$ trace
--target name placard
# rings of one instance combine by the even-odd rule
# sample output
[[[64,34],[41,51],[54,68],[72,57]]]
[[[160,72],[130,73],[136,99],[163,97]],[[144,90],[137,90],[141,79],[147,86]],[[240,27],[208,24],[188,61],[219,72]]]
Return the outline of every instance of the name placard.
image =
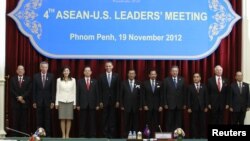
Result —
[[[158,139],[172,139],[172,133],[170,132],[156,132],[155,134],[155,138]]]
[[[240,18],[233,10],[228,0],[134,0],[20,0],[17,7],[8,15],[14,19],[20,30],[24,35],[28,36],[35,49],[42,54],[50,58],[62,58],[97,59],[157,59],[161,60],[180,59],[186,59],[190,60],[201,59],[211,54],[218,46],[221,40],[229,34],[233,26]]]

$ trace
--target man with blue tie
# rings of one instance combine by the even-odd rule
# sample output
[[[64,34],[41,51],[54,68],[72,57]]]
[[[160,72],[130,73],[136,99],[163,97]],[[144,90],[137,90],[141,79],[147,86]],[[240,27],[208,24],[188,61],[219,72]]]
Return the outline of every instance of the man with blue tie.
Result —
[[[234,82],[231,84],[230,95],[229,100],[230,112],[232,112],[232,124],[238,124],[242,125],[244,124],[245,114],[246,116],[246,111],[250,110],[250,106],[249,85],[248,83],[243,82],[243,76],[242,72],[238,71],[235,76],[236,82]]]
[[[110,138],[114,138],[116,134],[116,120],[117,122],[116,115],[116,108],[119,108],[119,95],[120,79],[117,73],[115,73],[111,70],[113,70],[113,65],[111,61],[109,61],[105,63],[105,68],[106,72],[100,75],[98,82],[99,91],[100,97],[100,108],[103,109],[102,117],[103,133],[105,137]]]
[[[182,126],[182,115],[183,109],[187,108],[186,107],[185,102],[185,87],[184,78],[180,76],[178,76],[179,70],[178,66],[172,66],[170,72],[171,76],[164,79],[163,84],[163,90],[164,104],[164,108],[169,111],[165,113],[167,114],[166,117],[167,117],[166,126],[167,131],[172,132],[177,128],[181,128]]]
[[[120,94],[121,98],[120,100],[121,110],[125,111],[124,112],[125,118],[124,117],[125,123],[125,131],[126,131],[125,135],[128,135],[129,131],[138,131],[138,118],[139,110],[141,110],[141,84],[139,81],[135,80],[136,74],[134,69],[130,69],[128,72],[128,80],[123,81],[121,85],[121,90]]]
[[[51,109],[55,108],[54,107],[55,95],[55,84],[54,75],[48,72],[49,63],[44,61],[40,63],[40,68],[41,72],[34,75],[33,80],[33,108],[37,109],[36,110],[37,123],[37,127],[41,127],[45,128],[46,134],[47,136],[51,136],[51,132],[50,128],[51,124]]]

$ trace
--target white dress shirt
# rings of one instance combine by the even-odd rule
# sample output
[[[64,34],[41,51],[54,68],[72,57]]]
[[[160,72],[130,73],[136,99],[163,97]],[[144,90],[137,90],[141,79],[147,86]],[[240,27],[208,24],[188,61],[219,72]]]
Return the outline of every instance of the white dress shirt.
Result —
[[[60,79],[62,78],[58,78],[57,80],[56,95],[56,104],[57,106],[59,102],[61,102],[68,103],[73,102],[73,105],[76,105],[76,82],[75,78],[70,79],[72,80],[69,80],[65,81]]]

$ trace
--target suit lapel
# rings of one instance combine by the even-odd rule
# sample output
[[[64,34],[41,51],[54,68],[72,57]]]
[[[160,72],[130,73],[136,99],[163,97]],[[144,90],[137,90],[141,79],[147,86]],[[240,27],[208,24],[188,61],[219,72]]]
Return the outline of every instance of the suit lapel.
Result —
[[[217,85],[216,78],[214,75],[213,80],[214,87],[216,87],[217,91],[220,92]],[[222,86],[223,88],[223,83]]]
[[[175,88],[175,84],[173,78],[171,77],[170,76],[169,80],[174,88]],[[177,85],[178,87],[178,82]]]
[[[150,89],[152,93],[154,93],[152,87],[151,81],[149,79],[148,84],[148,86]],[[157,82],[155,80],[155,86]],[[156,87],[155,90],[156,92]]]
[[[111,78],[111,83],[110,85],[111,87],[114,80],[115,77],[113,72]]]
[[[234,87],[235,85],[235,89],[236,89],[238,94],[240,94],[240,89],[237,82],[235,82]],[[243,92],[243,88],[242,86],[242,90]]]
[[[107,86],[109,87],[108,79],[107,76],[107,72],[105,72],[104,79]],[[110,85],[110,88],[112,86],[113,74],[114,73],[112,73]]]
[[[126,80],[126,86],[130,93],[132,93],[130,85],[128,80]]]
[[[82,80],[82,85],[85,87],[83,87],[87,92],[87,86],[85,78]]]
[[[193,91],[197,94],[198,94],[195,84],[193,84],[192,87]]]
[[[242,81],[242,95],[244,93],[245,89],[244,83]]]
[[[42,86],[43,89],[42,77],[41,73],[39,73],[39,80],[40,86]],[[45,83],[46,85],[46,82]]]
[[[17,75],[15,79],[14,78],[16,86],[19,88],[19,79],[18,81],[19,77]]]

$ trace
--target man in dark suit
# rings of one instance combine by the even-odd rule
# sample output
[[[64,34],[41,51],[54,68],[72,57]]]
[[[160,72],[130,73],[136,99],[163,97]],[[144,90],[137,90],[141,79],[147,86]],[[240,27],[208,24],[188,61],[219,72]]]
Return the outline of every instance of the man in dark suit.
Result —
[[[54,107],[55,95],[55,82],[53,74],[47,72],[48,70],[49,64],[46,62],[41,62],[40,64],[40,68],[41,72],[34,75],[33,80],[33,108],[37,109],[36,110],[37,120],[37,127],[41,127],[45,128],[46,134],[47,136],[51,136],[50,124],[51,118],[51,109],[55,108]]]
[[[116,115],[116,108],[119,108],[119,93],[120,81],[119,77],[117,73],[112,72],[113,68],[113,66],[112,62],[109,61],[105,63],[105,68],[106,72],[100,75],[99,80],[98,87],[99,85],[100,101],[100,108],[103,108],[103,116],[102,120],[103,128],[103,132],[104,136],[108,138],[112,138],[115,137],[116,133],[116,120],[117,122]]]
[[[26,76],[24,76],[25,72],[24,66],[20,65],[19,64],[16,71],[17,75],[12,77],[10,81],[11,102],[13,113],[12,112],[13,120],[12,118],[13,123],[13,129],[21,131],[27,133],[27,121],[28,115],[29,97],[31,89],[31,82],[30,77]],[[14,136],[19,136],[19,134],[14,134]]]
[[[81,137],[96,137],[96,110],[99,110],[99,101],[98,84],[97,80],[91,78],[91,76],[92,72],[90,67],[85,67],[84,70],[84,78],[79,80],[77,84],[77,110],[80,110],[80,116],[79,135]],[[87,135],[87,131],[89,131],[89,135]],[[87,125],[86,127],[87,123],[88,122],[88,128]],[[88,119],[90,120],[87,121],[87,120]]]
[[[151,135],[154,135],[154,132],[157,131],[159,123],[159,112],[162,112],[163,108],[163,98],[161,88],[161,82],[157,80],[157,74],[156,70],[151,70],[149,74],[149,80],[148,80],[143,83],[143,91],[142,96],[143,100],[142,101],[143,107],[146,112],[146,122],[149,126],[151,129]]]
[[[171,72],[171,76],[166,78],[165,79],[163,83],[163,88],[164,104],[164,108],[169,110],[168,111],[166,116],[167,118],[166,127],[167,131],[173,132],[176,128],[181,128],[182,126],[182,113],[186,106],[184,102],[185,100],[185,87],[184,78],[180,76],[178,76],[179,70],[178,66],[173,66],[171,69],[170,74]]]
[[[124,120],[125,126],[125,135],[128,135],[129,131],[138,131],[138,119],[139,109],[141,110],[141,89],[141,85],[139,81],[135,80],[135,78],[136,74],[134,69],[130,69],[128,72],[128,80],[123,81],[121,85],[121,90],[120,95],[121,99],[120,100],[121,110],[124,110],[124,114],[125,116]]]
[[[187,90],[188,94],[187,97],[188,95],[187,101],[188,113],[191,113],[191,134],[193,138],[205,138],[205,128],[206,130],[205,123],[205,114],[208,110],[208,101],[207,88],[204,83],[203,85],[200,81],[201,79],[201,77],[199,73],[194,73],[193,78],[193,84],[189,85]]]
[[[219,65],[217,65],[214,70],[215,70],[215,76],[208,79],[208,86],[209,104],[209,109],[211,109],[211,123],[214,124],[223,124],[224,118],[224,110],[229,108],[228,102],[229,88],[228,81],[226,78],[222,77],[223,72],[223,68]]]
[[[250,110],[250,105],[249,88],[249,84],[244,82],[243,81],[243,76],[242,72],[238,71],[237,73],[236,71],[236,77],[235,75],[236,82],[232,83],[231,86],[229,102],[230,110],[232,113],[232,124],[238,124],[242,125],[244,124],[245,114],[246,116],[246,111]]]

